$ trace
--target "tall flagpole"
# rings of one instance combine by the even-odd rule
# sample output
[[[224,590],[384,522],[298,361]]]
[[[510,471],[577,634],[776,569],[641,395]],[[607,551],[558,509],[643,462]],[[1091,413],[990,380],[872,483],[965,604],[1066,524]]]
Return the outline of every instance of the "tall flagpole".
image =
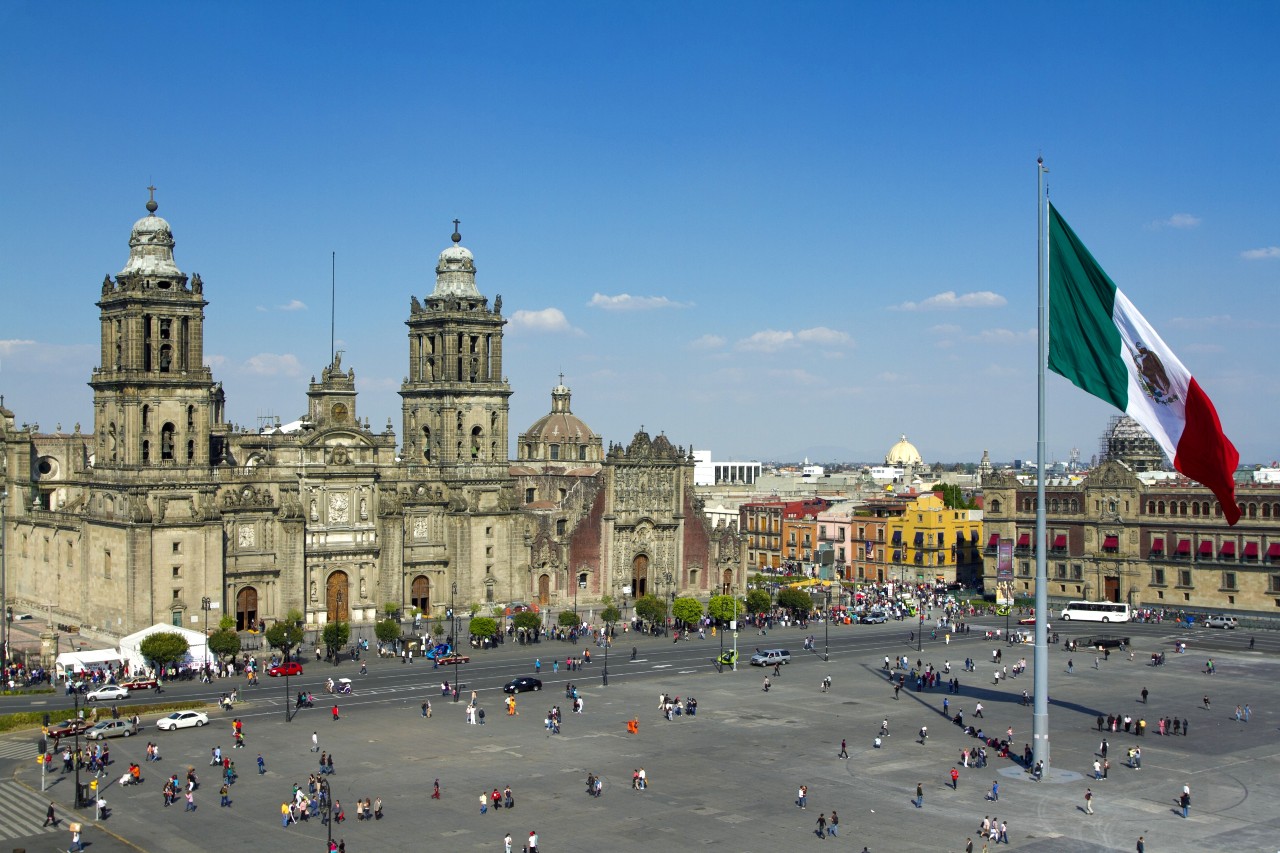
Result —
[[[1047,773],[1050,767],[1050,752],[1048,706],[1048,625],[1046,540],[1045,489],[1045,385],[1048,348],[1048,294],[1047,187],[1045,181],[1047,171],[1042,157],[1037,159],[1037,199],[1038,231],[1037,250],[1038,294],[1037,403],[1038,407],[1036,452],[1037,456],[1037,471],[1035,545],[1036,579],[1035,592],[1035,640],[1033,662],[1033,714],[1032,733],[1033,757]]]

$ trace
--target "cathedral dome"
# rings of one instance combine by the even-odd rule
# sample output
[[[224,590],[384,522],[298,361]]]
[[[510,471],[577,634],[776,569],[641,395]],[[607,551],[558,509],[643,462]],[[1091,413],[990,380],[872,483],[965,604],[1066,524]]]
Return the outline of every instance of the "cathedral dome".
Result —
[[[596,438],[595,434],[582,420],[572,413],[569,406],[571,394],[570,390],[561,383],[552,389],[552,411],[535,421],[523,435],[531,440],[549,442],[562,442],[566,441],[584,443]]]
[[[138,220],[133,226],[129,242],[130,257],[121,275],[164,276],[180,277],[182,273],[176,266],[173,255],[175,243],[169,223],[154,214],[158,206],[153,198],[147,202],[148,215]]]
[[[483,299],[475,284],[475,269],[474,257],[471,251],[460,245],[461,236],[457,228],[458,223],[455,219],[455,230],[451,236],[453,244],[440,253],[436,269],[436,284],[432,297],[452,297],[466,299]]]
[[[906,436],[902,435],[899,442],[895,443],[890,449],[885,458],[885,464],[890,465],[914,466],[923,464],[922,457],[915,446],[906,440]]]

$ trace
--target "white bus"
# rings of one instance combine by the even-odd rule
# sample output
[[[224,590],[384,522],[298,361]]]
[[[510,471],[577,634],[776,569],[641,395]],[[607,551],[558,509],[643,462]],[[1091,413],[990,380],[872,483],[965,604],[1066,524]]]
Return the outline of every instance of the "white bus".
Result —
[[[1124,603],[1104,602],[1071,601],[1061,611],[1061,620],[1066,621],[1076,620],[1080,621],[1125,622],[1130,620],[1131,614],[1129,605]]]

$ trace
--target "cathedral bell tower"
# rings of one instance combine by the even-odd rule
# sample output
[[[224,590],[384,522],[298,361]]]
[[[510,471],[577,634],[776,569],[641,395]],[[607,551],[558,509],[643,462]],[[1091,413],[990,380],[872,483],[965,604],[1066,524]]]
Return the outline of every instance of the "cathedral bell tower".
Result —
[[[174,239],[168,222],[157,216],[153,188],[146,215],[133,225],[128,263],[113,281],[109,274],[103,281],[100,301],[101,345],[100,366],[94,369],[90,383],[94,393],[95,464],[99,467],[208,467],[211,461],[211,423],[221,420],[222,395],[203,363],[203,326],[205,302],[198,273],[189,278],[177,268],[173,257]]]
[[[439,255],[434,292],[421,304],[416,296],[411,297],[408,374],[401,388],[404,438],[403,457],[408,464],[437,466],[445,479],[496,481],[506,477],[508,465],[508,424],[510,388],[503,375],[501,296],[496,297],[492,311],[476,286],[473,253],[461,246],[456,219],[453,244]]]

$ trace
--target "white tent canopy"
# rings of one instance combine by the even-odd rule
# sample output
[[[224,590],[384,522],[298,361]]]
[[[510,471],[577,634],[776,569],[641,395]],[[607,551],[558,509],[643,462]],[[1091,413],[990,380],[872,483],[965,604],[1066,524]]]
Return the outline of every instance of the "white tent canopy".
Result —
[[[153,634],[162,633],[175,633],[184,637],[190,646],[187,655],[177,662],[179,666],[199,667],[207,663],[215,663],[215,657],[207,649],[206,637],[203,633],[178,626],[162,623],[161,622],[123,638],[120,642],[120,654],[129,665],[131,672],[137,672],[150,667],[150,662],[145,660],[140,651],[142,641]]]
[[[68,673],[76,673],[89,670],[104,668],[109,665],[117,665],[123,662],[122,656],[114,649],[102,649],[63,653],[58,655],[55,661],[55,672],[58,677],[62,677]]]

